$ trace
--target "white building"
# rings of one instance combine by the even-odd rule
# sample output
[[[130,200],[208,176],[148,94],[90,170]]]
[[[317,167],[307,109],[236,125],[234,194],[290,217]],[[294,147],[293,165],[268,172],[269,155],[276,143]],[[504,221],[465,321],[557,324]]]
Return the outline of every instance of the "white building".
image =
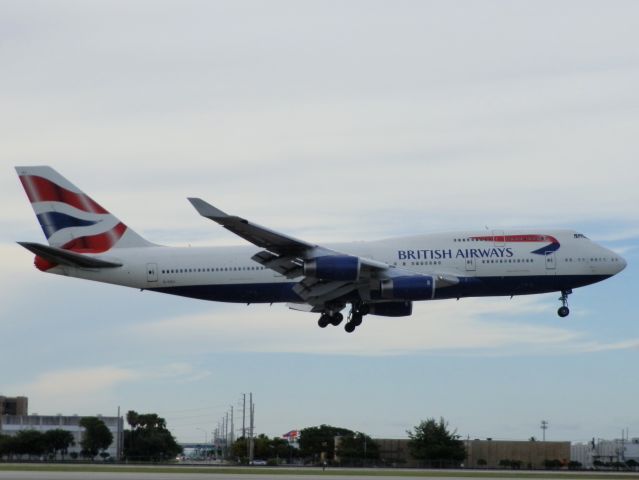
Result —
[[[620,440],[622,439],[608,440],[600,439],[585,443],[576,443],[571,445],[571,460],[580,462],[584,468],[588,468],[593,467],[596,460],[604,463],[625,462],[629,460],[634,460],[639,462],[639,438],[633,438]]]
[[[82,449],[80,445],[83,435],[85,429],[79,425],[80,421],[83,417],[79,416],[64,416],[60,415],[52,416],[28,415],[2,415],[0,418],[0,434],[13,435],[22,430],[36,430],[44,433],[49,430],[60,429],[69,431],[73,434],[75,445],[68,449],[68,454],[75,452],[79,454]],[[106,451],[113,458],[118,459],[122,450],[123,426],[123,419],[116,417],[106,417],[99,415],[95,415],[102,420],[113,435],[113,442]]]

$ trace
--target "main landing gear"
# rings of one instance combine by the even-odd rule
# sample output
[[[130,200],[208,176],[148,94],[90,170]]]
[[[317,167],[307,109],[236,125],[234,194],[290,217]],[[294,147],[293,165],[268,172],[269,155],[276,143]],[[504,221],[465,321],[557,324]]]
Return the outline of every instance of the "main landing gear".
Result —
[[[352,333],[357,326],[361,325],[364,316],[369,313],[370,309],[367,305],[357,305],[353,304],[353,306],[349,316],[349,321],[345,325],[345,331],[348,333]]]
[[[370,309],[367,305],[359,304],[354,304],[348,317],[348,320],[344,327],[346,332],[351,333],[355,330],[357,326],[361,325],[364,316],[369,313]],[[337,326],[342,322],[344,318],[343,314],[338,311],[324,311],[318,321],[318,326],[323,329],[329,325]]]
[[[572,290],[562,290],[561,293],[561,297],[558,299],[562,302],[562,306],[558,309],[557,314],[558,312],[559,317],[565,317],[569,315],[570,311],[568,307],[568,297],[572,292]]]
[[[336,326],[338,326],[343,320],[343,315],[339,312],[324,312],[318,321],[318,325],[320,328],[324,328],[330,324]]]

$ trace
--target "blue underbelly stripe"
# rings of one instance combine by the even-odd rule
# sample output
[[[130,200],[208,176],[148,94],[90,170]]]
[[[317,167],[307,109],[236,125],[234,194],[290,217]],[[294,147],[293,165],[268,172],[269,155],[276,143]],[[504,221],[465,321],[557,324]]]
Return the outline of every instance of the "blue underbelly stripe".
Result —
[[[480,296],[503,296],[537,294],[576,288],[598,282],[610,277],[610,275],[548,275],[546,276],[515,276],[493,277],[461,277],[459,285],[436,289],[435,298],[439,299]],[[260,303],[301,302],[300,298],[293,290],[295,282],[282,283],[220,284],[164,287],[148,289],[152,291],[205,300],[236,303]]]

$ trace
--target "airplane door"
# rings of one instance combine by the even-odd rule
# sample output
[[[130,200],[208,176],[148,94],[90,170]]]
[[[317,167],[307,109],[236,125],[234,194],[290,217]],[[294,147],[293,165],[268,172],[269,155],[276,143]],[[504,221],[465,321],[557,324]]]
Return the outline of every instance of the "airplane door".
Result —
[[[158,278],[157,268],[157,264],[155,263],[149,263],[146,265],[147,273],[147,281],[150,282],[157,282]]]
[[[545,263],[547,274],[554,274],[556,269],[556,261],[555,252],[546,252],[545,259]]]
[[[476,271],[476,265],[475,258],[473,257],[471,258],[466,258],[465,261],[466,271]]]
[[[502,230],[494,230],[492,231],[493,235],[494,245],[498,247],[502,247],[505,246],[505,238],[504,231]]]

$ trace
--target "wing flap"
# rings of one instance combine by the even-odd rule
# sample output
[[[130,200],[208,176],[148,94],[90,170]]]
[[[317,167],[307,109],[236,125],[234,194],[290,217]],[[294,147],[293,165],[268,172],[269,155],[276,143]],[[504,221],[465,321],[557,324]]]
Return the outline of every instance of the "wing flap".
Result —
[[[279,256],[265,250],[258,253],[251,258],[258,263],[290,279],[301,277],[303,274],[303,264],[299,259],[288,256]]]

